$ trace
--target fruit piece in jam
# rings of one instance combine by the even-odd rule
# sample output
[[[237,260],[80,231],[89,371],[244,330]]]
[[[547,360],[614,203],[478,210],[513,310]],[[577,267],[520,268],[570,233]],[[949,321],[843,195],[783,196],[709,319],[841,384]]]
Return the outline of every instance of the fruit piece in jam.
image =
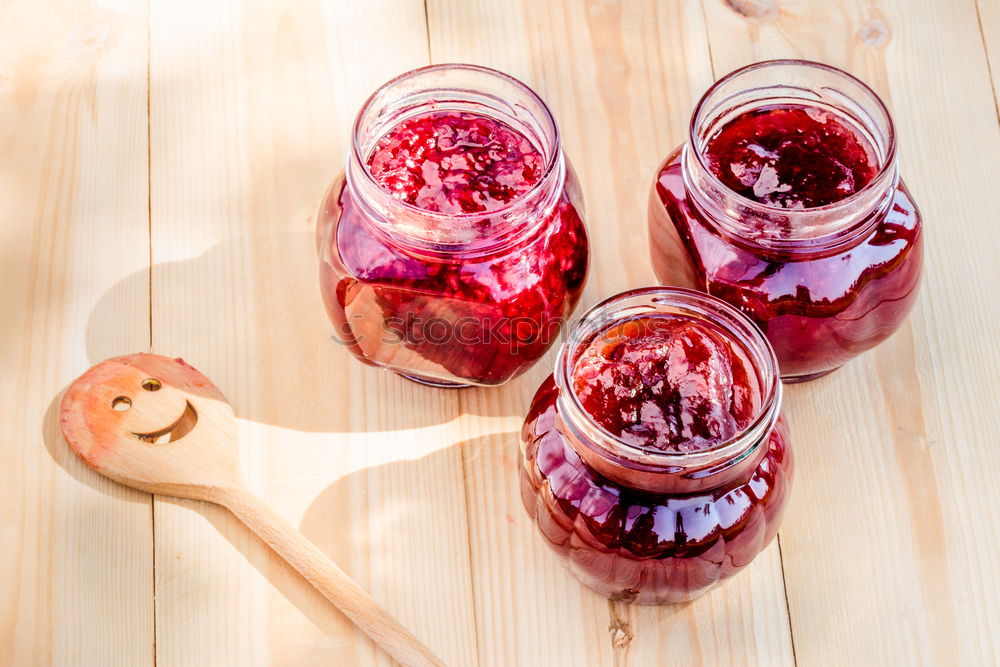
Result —
[[[761,400],[756,379],[745,352],[714,324],[685,317],[665,314],[635,318],[621,322],[600,333],[578,357],[573,372],[573,388],[584,410],[608,432],[630,445],[649,450],[680,452],[708,449],[735,436],[749,424],[760,408]]]
[[[544,161],[542,154],[525,136],[503,121],[468,112],[442,111],[419,115],[399,123],[380,139],[368,161],[369,169],[375,180],[395,198],[430,212],[453,214],[464,214],[490,212],[507,205],[530,190],[543,175]]]

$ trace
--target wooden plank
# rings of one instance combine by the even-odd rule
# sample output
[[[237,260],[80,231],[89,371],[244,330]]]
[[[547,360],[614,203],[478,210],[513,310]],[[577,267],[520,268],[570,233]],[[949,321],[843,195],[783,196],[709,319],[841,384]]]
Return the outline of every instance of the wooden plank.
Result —
[[[647,197],[658,163],[684,138],[692,106],[712,78],[701,7],[694,3],[635,2],[631,3],[509,2],[429,0],[431,53],[434,61],[467,61],[499,68],[530,84],[549,103],[559,123],[565,149],[582,181],[593,251],[590,279],[580,310],[611,294],[655,281],[649,263],[646,224]],[[552,353],[524,377],[500,389],[473,389],[461,394],[466,430],[465,454],[471,543],[480,657],[483,664],[789,664],[793,661],[778,551],[773,545],[743,574],[692,605],[647,609],[609,602],[576,583],[547,550],[523,510],[518,491],[517,433],[533,392],[552,368]]]
[[[993,441],[1000,424],[991,396],[997,396],[996,315],[981,299],[983,288],[1000,280],[996,259],[1000,244],[995,229],[1000,138],[987,65],[973,2],[942,3],[931,0],[882,0],[870,3],[727,3],[705,0],[714,64],[719,75],[749,61],[774,57],[806,57],[844,67],[871,83],[892,108],[897,125],[902,171],[926,220],[926,269],[919,305],[906,326],[885,344],[826,379],[787,391],[798,464],[798,486],[781,534],[796,653],[802,664],[988,664],[998,660],[1000,569],[996,555],[1000,542],[1000,454]]]
[[[151,664],[153,659],[151,497],[104,480],[80,463],[61,439],[57,404],[67,383],[106,355],[144,349],[148,344],[148,275],[146,49],[146,10],[131,3],[103,0],[87,4],[25,0],[0,3],[0,234],[4,275],[0,290],[5,315],[0,334],[0,419],[5,429],[0,449],[0,639],[0,664]]]
[[[184,356],[227,393],[241,422],[242,453],[251,486],[317,543],[381,603],[451,664],[475,664],[475,648],[460,449],[448,446],[459,440],[457,394],[426,389],[359,363],[329,339],[332,331],[321,306],[313,235],[314,217],[327,185],[344,164],[353,117],[368,94],[389,77],[428,61],[422,1],[390,0],[369,3],[153,1],[151,147],[153,256],[153,347],[157,352]],[[157,664],[388,664],[386,657],[234,520],[220,509],[156,498]]]

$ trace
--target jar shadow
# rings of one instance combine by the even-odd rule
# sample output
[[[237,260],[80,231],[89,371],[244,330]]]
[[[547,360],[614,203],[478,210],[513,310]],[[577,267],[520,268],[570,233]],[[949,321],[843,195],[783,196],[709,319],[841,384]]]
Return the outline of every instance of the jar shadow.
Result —
[[[138,271],[121,280],[104,293],[90,313],[86,331],[86,350],[91,365],[108,358],[138,351],[121,347],[121,327],[152,327],[152,352],[185,359],[219,386],[240,418],[302,431],[319,432],[373,432],[425,427],[450,421],[466,411],[458,398],[463,392],[423,386],[382,369],[361,364],[333,335],[333,328],[324,311],[318,283],[318,263],[312,231],[262,237],[236,237],[217,244],[195,258],[153,263],[151,271]],[[146,303],[137,304],[136,294],[149,294],[152,302],[152,320]],[[481,403],[484,409],[511,407],[502,401]],[[520,416],[508,409],[508,413],[480,413],[492,416]],[[391,410],[378,397],[389,397]],[[267,286],[254,285],[264,279]]]

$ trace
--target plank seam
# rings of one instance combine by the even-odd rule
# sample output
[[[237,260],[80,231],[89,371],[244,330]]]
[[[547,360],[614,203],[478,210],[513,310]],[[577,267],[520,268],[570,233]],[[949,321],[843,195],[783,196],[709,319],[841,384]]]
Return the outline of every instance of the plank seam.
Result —
[[[148,272],[147,276],[148,294],[148,344],[150,353],[153,348],[153,259],[152,192],[151,96],[151,32],[152,0],[147,0],[147,86],[146,95],[147,117],[147,223],[148,245]],[[152,663],[154,667],[158,665],[157,640],[156,563],[156,531],[155,518],[156,496],[151,493],[150,501],[151,543],[152,641]]]
[[[797,667],[798,663],[794,633],[792,615],[790,609],[787,581],[785,573],[783,553],[781,543],[781,538],[780,533],[776,536],[776,541],[778,546],[779,564],[782,584],[782,588],[788,623],[789,637],[792,652],[793,664]],[[701,6],[705,31],[705,38],[713,80],[717,80],[715,61],[714,55],[712,49],[712,42],[709,30],[709,21],[705,4],[705,0],[702,0]]]
[[[147,115],[147,215],[148,253],[148,275],[147,279],[148,289],[148,341],[149,351],[152,352],[153,344],[153,242],[152,215],[152,179],[151,174],[152,170],[151,149],[151,20],[152,0],[147,0],[147,93],[146,97]]]
[[[473,529],[471,516],[472,506],[470,502],[467,466],[467,442],[461,446],[461,464],[466,525],[467,537],[466,543],[469,566],[471,598],[472,606],[472,627],[476,657],[476,665],[481,664],[481,653],[480,638],[478,630],[478,611],[479,598],[477,591],[472,542]],[[464,413],[462,397],[458,397],[458,402],[460,409]]]
[[[152,659],[153,667],[156,667],[158,662],[157,649],[157,616],[156,609],[157,605],[156,600],[156,534],[155,517],[156,497],[154,494],[150,494],[152,550],[152,647]]]
[[[998,124],[1000,124],[1000,100],[996,86],[993,70],[989,42],[986,37],[981,8],[981,0],[973,0],[979,31],[985,54],[986,63],[991,89],[993,95],[995,111],[997,115]]]
[[[428,0],[424,0],[423,4],[424,8],[425,24],[425,36],[427,49],[428,65],[435,63],[432,56],[431,37],[429,15]]]
[[[790,608],[787,584],[787,579],[785,575],[783,552],[781,544],[781,537],[780,531],[776,538],[779,556],[779,565],[781,573],[784,599],[788,621],[789,631],[789,637],[792,649],[793,663],[797,667],[797,657],[792,616]]]
[[[717,80],[714,55],[713,56],[711,40],[708,27],[709,25],[706,7],[705,6],[705,0],[702,0],[701,7],[703,18],[703,24],[705,28],[706,47],[708,51],[709,61],[713,81]]]

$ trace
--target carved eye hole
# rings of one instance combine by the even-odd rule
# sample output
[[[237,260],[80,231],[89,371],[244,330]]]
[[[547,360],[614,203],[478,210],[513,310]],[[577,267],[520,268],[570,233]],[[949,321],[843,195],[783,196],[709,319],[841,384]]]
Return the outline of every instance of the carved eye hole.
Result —
[[[111,405],[113,410],[118,411],[125,411],[129,410],[132,404],[131,400],[128,397],[122,396],[114,398]]]
[[[162,383],[158,379],[152,378],[146,378],[141,384],[142,388],[147,391],[153,392],[158,391],[162,387]]]

